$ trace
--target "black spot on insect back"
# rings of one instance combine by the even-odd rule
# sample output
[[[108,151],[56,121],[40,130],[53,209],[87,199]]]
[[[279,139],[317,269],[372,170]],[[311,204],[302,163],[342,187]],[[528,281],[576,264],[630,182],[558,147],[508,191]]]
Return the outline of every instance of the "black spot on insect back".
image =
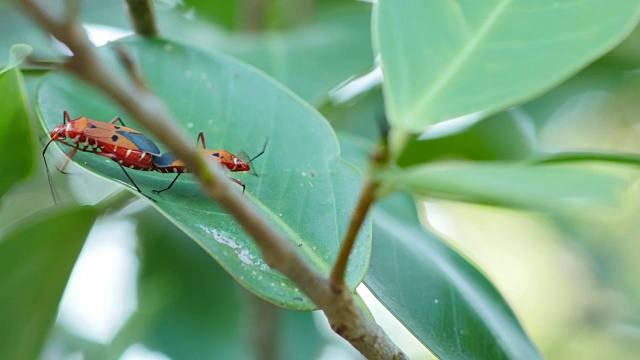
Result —
[[[212,153],[212,156],[217,157],[221,156],[220,155],[220,154],[216,152],[217,153]]]
[[[113,135],[111,139],[112,139],[113,142],[117,142],[118,141],[118,137],[117,135]]]

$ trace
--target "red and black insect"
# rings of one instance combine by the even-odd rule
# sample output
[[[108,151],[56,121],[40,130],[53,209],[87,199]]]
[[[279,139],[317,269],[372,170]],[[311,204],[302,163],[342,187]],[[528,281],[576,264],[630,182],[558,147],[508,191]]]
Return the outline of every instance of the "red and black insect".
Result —
[[[265,151],[268,141],[266,141],[262,150],[254,157],[247,161],[233,154],[226,150],[217,150],[207,149],[203,132],[199,132],[196,144],[197,147],[201,142],[203,147],[199,151],[210,157],[215,161],[219,163],[230,172],[243,172],[251,170],[250,163],[263,154]],[[164,173],[177,173],[176,177],[172,181],[167,188],[160,190],[153,190],[154,193],[160,193],[170,189],[182,173],[190,172],[189,171],[183,161],[179,159],[172,153],[165,153],[159,156],[153,156],[153,162],[155,166],[155,170]],[[234,178],[228,177],[233,181],[242,187],[244,192],[246,187],[243,182]]]
[[[63,170],[70,159],[74,157],[78,150],[91,153],[111,159],[118,164],[137,191],[152,200],[149,196],[143,193],[126,171],[124,167],[136,170],[149,171],[156,169],[151,158],[162,154],[154,142],[136,130],[124,126],[119,116],[107,123],[82,117],[72,120],[66,110],[63,115],[63,123],[55,127],[50,133],[51,138],[43,150],[43,157],[46,168],[47,164],[45,154],[48,147],[54,141],[64,144],[73,148],[63,166]],[[51,185],[51,179],[47,168],[47,173]],[[119,121],[122,126],[114,124]]]

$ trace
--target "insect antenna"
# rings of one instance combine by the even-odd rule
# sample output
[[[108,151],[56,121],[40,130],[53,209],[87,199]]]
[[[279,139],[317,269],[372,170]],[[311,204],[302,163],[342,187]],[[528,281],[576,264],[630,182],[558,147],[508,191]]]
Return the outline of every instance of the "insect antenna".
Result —
[[[53,140],[50,140],[46,145],[43,150],[42,154],[47,175],[49,185],[53,200],[54,200],[55,205],[59,204],[58,198],[57,200],[55,193],[52,179],[50,173],[48,169],[48,166],[45,154],[49,146]]]
[[[247,162],[249,164],[257,158],[262,155],[263,155],[266,149],[267,145],[269,141],[269,138],[267,138],[264,145],[262,150],[256,155]]]
[[[251,158],[245,163],[249,164],[264,153],[266,149],[266,147],[269,141],[269,138],[267,138],[264,145],[262,150],[255,156]],[[242,151],[239,154],[242,159],[250,158],[246,152]],[[254,167],[251,167],[251,171],[250,174],[254,176],[259,177]]]

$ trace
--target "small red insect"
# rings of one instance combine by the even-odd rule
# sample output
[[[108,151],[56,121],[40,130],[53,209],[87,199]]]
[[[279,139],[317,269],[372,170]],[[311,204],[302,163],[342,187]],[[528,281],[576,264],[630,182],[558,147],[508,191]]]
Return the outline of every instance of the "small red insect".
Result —
[[[255,156],[248,161],[246,161],[226,150],[215,150],[207,149],[203,132],[199,132],[196,144],[197,147],[202,142],[202,147],[199,151],[211,157],[218,162],[230,172],[243,172],[251,170],[250,163],[264,153],[268,142],[266,141],[262,150]],[[189,171],[183,161],[179,159],[172,153],[165,153],[159,156],[153,156],[153,162],[155,166],[155,170],[164,173],[177,173],[177,175],[166,189],[159,190],[153,190],[154,193],[160,193],[170,189],[182,173],[190,172]],[[242,187],[244,192],[246,187],[243,182],[234,178],[228,177],[233,181]]]
[[[137,170],[147,171],[156,170],[151,158],[162,154],[154,142],[136,130],[124,126],[119,116],[107,123],[82,117],[72,120],[65,109],[63,116],[63,123],[55,127],[50,133],[51,138],[42,152],[46,168],[47,164],[45,154],[48,147],[54,141],[74,148],[69,154],[63,168],[67,165],[69,160],[73,158],[78,150],[91,153],[111,159],[118,164],[137,191],[152,200],[149,196],[143,193],[126,171],[125,167]],[[47,167],[47,172],[51,186],[51,180]],[[123,126],[115,125],[118,120]]]

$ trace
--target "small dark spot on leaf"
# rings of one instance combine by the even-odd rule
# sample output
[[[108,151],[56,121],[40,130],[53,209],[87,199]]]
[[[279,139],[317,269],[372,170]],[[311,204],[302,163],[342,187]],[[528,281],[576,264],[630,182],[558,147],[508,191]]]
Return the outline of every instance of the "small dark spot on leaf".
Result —
[[[309,177],[313,178],[317,177],[317,173],[314,172],[314,171],[310,171],[312,172],[309,172]]]
[[[300,302],[304,301],[303,300],[303,298],[297,297],[293,297],[293,300]]]
[[[303,246],[303,243],[299,243],[298,246],[301,247]]]

